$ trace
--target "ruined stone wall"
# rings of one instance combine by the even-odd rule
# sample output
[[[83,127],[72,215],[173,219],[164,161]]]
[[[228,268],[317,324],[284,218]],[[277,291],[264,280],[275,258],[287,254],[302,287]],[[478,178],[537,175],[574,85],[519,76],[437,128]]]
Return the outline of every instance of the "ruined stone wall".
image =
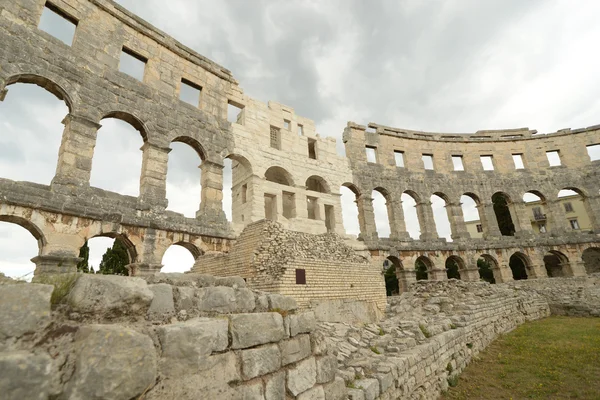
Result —
[[[366,258],[356,254],[354,250],[346,245],[340,237],[335,234],[314,235],[285,229],[281,224],[266,220],[249,225],[242,233],[228,254],[214,255],[206,255],[198,258],[193,269],[194,272],[229,276],[240,276],[246,279],[250,287],[286,295],[295,299],[302,309],[325,300],[344,299],[363,300],[374,305],[382,312],[385,306],[385,287],[381,267],[371,265]],[[305,283],[297,283],[297,270],[304,270]]]

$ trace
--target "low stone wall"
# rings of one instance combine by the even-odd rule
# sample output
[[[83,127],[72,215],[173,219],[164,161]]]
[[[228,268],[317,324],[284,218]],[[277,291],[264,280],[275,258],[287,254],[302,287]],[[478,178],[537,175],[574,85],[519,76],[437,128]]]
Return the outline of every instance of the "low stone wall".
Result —
[[[532,291],[544,298],[548,302],[552,315],[558,315],[581,316],[589,316],[600,317],[600,273],[582,277],[558,278],[531,280],[522,280],[504,284],[509,287],[519,290]]]
[[[140,278],[85,274],[74,277],[62,276],[52,281],[54,285],[6,282],[0,286],[0,392],[6,400],[39,399],[138,399],[224,399],[301,400],[316,399],[341,400],[347,397],[343,380],[337,379],[335,358],[314,354],[311,345],[311,333],[316,324],[313,312],[297,312],[295,300],[279,295],[249,290],[242,278],[222,278],[193,274],[161,274],[149,277],[148,282]]]
[[[421,281],[413,285],[410,292],[389,299],[386,317],[377,324],[357,325],[341,323],[321,323],[314,334],[316,354],[336,356],[340,370],[338,374],[346,383],[349,388],[349,398],[353,400],[434,399],[456,378],[475,355],[501,334],[509,331],[526,321],[538,319],[550,315],[549,308],[544,298],[530,291],[521,291],[484,283],[470,283],[452,280],[444,282]]]

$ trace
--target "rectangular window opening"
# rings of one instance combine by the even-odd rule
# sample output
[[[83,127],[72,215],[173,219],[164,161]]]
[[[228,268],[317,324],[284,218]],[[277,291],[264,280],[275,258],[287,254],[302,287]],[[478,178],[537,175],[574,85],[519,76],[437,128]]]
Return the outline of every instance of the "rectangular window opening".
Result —
[[[283,216],[288,219],[295,218],[296,214],[295,205],[295,194],[290,192],[286,192],[284,191],[282,196],[283,200]]]
[[[247,184],[243,184],[241,190],[241,200],[242,204],[245,204],[247,201]]]
[[[376,163],[377,163],[376,148],[377,147],[366,146],[366,150],[367,162]]]
[[[600,144],[593,144],[595,145],[590,145],[586,146],[587,151],[590,158],[590,161],[595,161],[600,160]]]
[[[579,230],[580,228],[577,219],[571,219],[573,220],[569,220],[570,225],[573,230]]]
[[[307,205],[308,219],[314,220],[318,220],[319,219],[318,210],[318,199],[314,197],[307,197]]]
[[[284,129],[289,131],[290,129],[291,131],[291,121],[287,120],[284,120]]]
[[[73,17],[69,15],[59,8],[51,3],[47,2],[43,10],[38,27],[40,29],[60,40],[69,46],[72,45],[78,21]]]
[[[266,194],[265,192],[264,197],[264,204],[265,218],[268,220],[276,220],[277,210],[277,205],[276,196],[271,194]]]
[[[304,134],[304,129],[302,124],[298,124],[297,127],[298,125],[298,134],[299,136],[303,136]]]
[[[515,166],[515,169],[525,169],[524,165],[523,158],[522,154],[512,154],[513,161]]]
[[[433,155],[429,154],[423,154],[422,157],[423,162],[425,171],[426,170],[434,170],[433,157]]]
[[[481,163],[484,171],[494,171],[493,156],[489,155],[486,155],[484,156],[480,156]]]
[[[304,269],[295,269],[295,272],[296,284],[300,284],[302,285],[306,284],[306,270]]]
[[[281,142],[280,137],[281,133],[279,128],[272,126],[270,128],[270,147],[277,149],[281,149]]]
[[[310,159],[317,159],[316,150],[316,140],[312,139],[308,139],[308,154]]]
[[[244,106],[239,104],[228,101],[227,112],[227,118],[230,123],[234,123],[236,124],[243,125],[243,116]]]
[[[119,67],[120,71],[129,75],[139,80],[139,81],[143,81],[146,63],[147,63],[147,59],[140,55],[125,47],[123,47],[122,50]]]
[[[568,202],[563,204],[565,205],[564,206],[565,212],[574,212],[574,210],[572,204],[573,203]]]
[[[201,92],[202,88],[200,86],[185,79],[182,79],[180,89],[180,100],[192,105],[192,106],[199,107],[200,97]]]
[[[483,231],[483,229],[482,224],[477,224],[476,227],[476,229],[478,233],[482,233]]]
[[[454,155],[456,156],[452,156],[452,164],[453,162],[454,171],[464,171],[463,156],[461,155]]]
[[[561,160],[560,156],[559,151],[547,151],[546,153],[548,161],[550,166],[560,166],[561,164]]]
[[[404,158],[404,152],[400,151],[394,151],[394,157],[396,166],[404,168],[405,167]]]

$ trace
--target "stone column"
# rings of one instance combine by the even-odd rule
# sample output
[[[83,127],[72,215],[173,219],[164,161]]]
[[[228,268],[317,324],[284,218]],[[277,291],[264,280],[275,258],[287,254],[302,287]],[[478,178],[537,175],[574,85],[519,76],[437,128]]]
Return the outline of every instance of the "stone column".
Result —
[[[571,273],[571,276],[576,277],[586,276],[587,275],[587,271],[585,270],[585,266],[583,261],[576,261],[574,260],[569,262],[568,267]]]
[[[600,194],[596,194],[583,199],[584,206],[590,220],[591,230],[596,233],[600,233]]]
[[[400,270],[396,269],[396,276],[398,280],[399,286],[399,294],[403,293],[407,291],[412,283],[416,282],[416,271],[412,270]]]
[[[527,268],[526,269],[528,275],[528,279],[548,278],[547,272],[544,263],[540,264],[533,264],[529,267]]]
[[[387,210],[390,224],[390,239],[394,240],[407,241],[411,240],[406,228],[403,210],[402,205],[402,201],[398,199],[386,201]]]
[[[170,148],[161,147],[146,141],[142,147],[143,155],[140,182],[140,194],[138,200],[138,207],[143,210],[150,210],[162,211],[166,208],[168,203],[166,197],[166,181],[168,161],[168,155],[171,150]]]
[[[447,203],[445,207],[447,212],[451,228],[451,238],[456,241],[457,240],[463,240],[470,239],[470,235],[467,228],[464,218],[463,211],[460,203]]]
[[[417,203],[416,207],[421,231],[420,240],[433,240],[438,239],[438,236],[433,215],[432,204],[429,200]]]
[[[162,257],[168,246],[168,241],[166,244],[157,234],[156,229],[148,228],[143,231],[143,241],[135,245],[135,250],[136,256],[126,267],[129,271],[129,276],[147,276],[159,273],[162,266]],[[131,258],[131,252],[129,254]]]
[[[223,196],[223,165],[206,160],[201,163],[201,201],[199,210],[196,214],[196,218],[201,218],[218,223],[227,224],[226,216],[223,210],[222,202]],[[278,202],[281,202],[281,195],[278,193]],[[278,203],[278,208],[281,206]]]
[[[516,201],[509,204],[509,208],[512,220],[515,227],[515,237],[524,238],[534,237],[534,234],[531,225],[531,219],[533,215],[528,213],[528,210],[524,201]]]
[[[62,121],[65,127],[63,132],[61,144],[59,151],[56,173],[52,181],[52,189],[58,191],[70,188],[89,187],[93,155],[96,142],[97,131],[102,126],[84,117],[68,114]]]
[[[377,240],[378,236],[375,221],[374,211],[372,202],[374,202],[372,198],[366,195],[362,195],[357,198],[356,202],[358,209],[358,213],[360,229],[359,240]]]
[[[42,255],[32,258],[31,260],[36,266],[33,280],[34,282],[38,281],[41,277],[49,275],[76,273],[77,271],[77,264],[83,259],[70,255],[61,255],[57,254],[55,255],[49,254],[51,255]]]
[[[558,236],[565,234],[567,229],[567,220],[565,212],[564,207],[559,200],[551,200],[545,202],[546,222],[546,226],[548,233]]]
[[[480,281],[479,270],[477,266],[477,259],[467,258],[463,269],[458,269],[461,276],[461,280],[475,282]]]
[[[498,268],[493,268],[494,277],[496,281],[496,283],[503,283],[510,282],[514,280],[513,278],[512,271],[508,263],[502,263],[504,264],[499,264]]]
[[[502,235],[500,230],[495,212],[493,208],[493,203],[482,203],[477,205],[478,211],[482,225],[483,231],[483,237],[487,240],[501,237]]]

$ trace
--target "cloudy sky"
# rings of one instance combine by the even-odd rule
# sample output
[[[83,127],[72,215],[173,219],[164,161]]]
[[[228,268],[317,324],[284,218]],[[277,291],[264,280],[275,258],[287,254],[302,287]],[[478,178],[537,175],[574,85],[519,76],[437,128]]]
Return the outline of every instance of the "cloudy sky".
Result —
[[[431,0],[330,0],[326,2],[314,0],[222,0],[172,0],[167,3],[156,0],[119,0],[119,3],[198,52],[229,68],[247,94],[264,101],[274,100],[293,106],[298,114],[314,119],[320,134],[339,138],[348,119],[363,124],[373,122],[412,129],[448,132],[471,132],[481,129],[528,127],[547,133],[568,127],[576,128],[600,123],[600,73],[600,57],[595,50],[600,40],[600,25],[596,20],[600,12],[600,2],[593,0],[566,1],[552,0],[448,0],[443,2]],[[13,85],[0,108],[0,177],[49,183],[54,173],[62,128],[60,121],[67,111],[63,103],[34,85]],[[91,184],[122,193],[138,195],[142,137],[122,122],[106,119],[98,135]],[[171,209],[192,216],[199,205],[200,158],[184,145],[174,144],[169,163],[168,194]],[[0,222],[0,270],[17,277],[31,271],[29,259],[37,254],[36,242],[22,228]],[[191,261],[184,250],[174,248],[164,261],[172,270],[185,268]],[[443,202],[434,202],[440,235],[447,236],[450,228],[443,221]],[[95,238],[93,262],[97,264],[109,241]],[[356,234],[356,216],[344,206],[346,230]],[[411,235],[419,235],[408,199],[404,204]],[[381,236],[386,235],[386,215],[380,211],[376,216]],[[344,205],[352,205],[350,196],[344,195]],[[478,217],[467,210],[467,220]],[[383,210],[382,201],[376,198],[376,206]],[[226,198],[225,208],[228,213],[231,201]]]

